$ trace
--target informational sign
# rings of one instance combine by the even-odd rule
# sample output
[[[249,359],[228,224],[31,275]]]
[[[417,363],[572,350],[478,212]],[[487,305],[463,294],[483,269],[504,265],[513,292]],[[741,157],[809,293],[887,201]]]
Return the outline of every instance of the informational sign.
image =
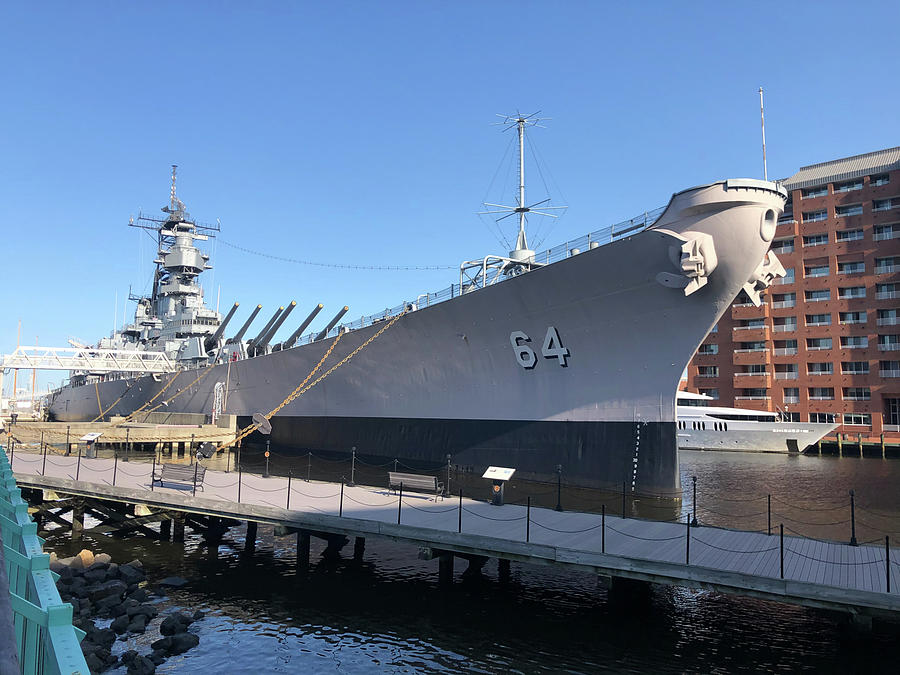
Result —
[[[96,441],[100,437],[103,435],[102,432],[92,432],[86,434],[79,439],[82,442],[88,443],[92,443]]]
[[[516,471],[516,469],[512,468],[497,467],[491,466],[485,472],[482,477],[487,479],[491,479],[497,481],[508,481]]]

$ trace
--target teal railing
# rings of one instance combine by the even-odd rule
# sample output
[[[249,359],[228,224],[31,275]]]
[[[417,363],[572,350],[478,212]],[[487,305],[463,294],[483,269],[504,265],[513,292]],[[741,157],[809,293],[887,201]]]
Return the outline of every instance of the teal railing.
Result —
[[[0,653],[0,672],[13,671],[13,656],[3,643],[9,644],[10,632],[14,633],[18,672],[28,675],[36,674],[59,675],[90,675],[80,647],[84,632],[72,625],[73,611],[71,604],[61,602],[55,583],[58,576],[49,569],[49,555],[42,552],[43,540],[37,536],[37,526],[27,512],[27,503],[21,498],[21,491],[16,485],[8,458],[4,450],[0,446],[0,539],[2,543],[0,585],[0,597]],[[4,630],[11,623],[15,631]],[[4,575],[8,584],[4,584]]]

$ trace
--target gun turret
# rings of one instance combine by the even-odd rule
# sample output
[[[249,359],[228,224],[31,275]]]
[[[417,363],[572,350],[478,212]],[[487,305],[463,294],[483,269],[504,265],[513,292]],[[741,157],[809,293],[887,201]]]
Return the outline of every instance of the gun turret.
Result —
[[[257,352],[264,350],[265,348],[280,328],[289,315],[296,306],[296,301],[292,301],[283,312],[281,312],[278,318],[272,326],[254,346]]]
[[[225,318],[213,334],[206,338],[204,344],[204,348],[207,352],[215,345],[224,333],[225,328],[235,313],[239,305],[236,301],[228,313]]]
[[[280,349],[287,349],[293,346],[302,334],[323,308],[321,303],[315,307],[292,335],[280,345]]]
[[[259,342],[266,334],[284,310],[283,306],[278,308],[269,321],[255,338],[248,343],[248,350],[254,349]]]
[[[333,328],[349,309],[349,306],[344,306],[335,316],[323,330],[315,337],[314,341],[320,340],[326,337],[328,332]]]
[[[249,317],[235,336],[228,340],[229,343],[239,343],[242,339],[245,333],[260,311],[263,305],[257,305]]]

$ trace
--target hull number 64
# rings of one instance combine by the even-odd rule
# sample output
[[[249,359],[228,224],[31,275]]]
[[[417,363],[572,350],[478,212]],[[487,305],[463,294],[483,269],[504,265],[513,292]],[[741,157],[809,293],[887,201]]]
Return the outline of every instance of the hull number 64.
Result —
[[[533,369],[537,362],[537,354],[530,345],[532,339],[522,331],[513,331],[510,335],[510,343],[515,354],[516,359],[520,366],[526,369]],[[567,360],[570,351],[562,345],[557,329],[549,325],[541,349],[541,354],[548,359],[556,358],[560,367],[567,367]]]

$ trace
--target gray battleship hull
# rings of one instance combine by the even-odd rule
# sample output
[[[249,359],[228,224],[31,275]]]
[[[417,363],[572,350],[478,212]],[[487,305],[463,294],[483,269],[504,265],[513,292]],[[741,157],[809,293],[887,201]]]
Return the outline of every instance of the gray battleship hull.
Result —
[[[675,491],[679,486],[675,420],[675,394],[681,372],[702,340],[757,268],[770,244],[759,232],[763,214],[780,213],[784,200],[771,184],[742,189],[719,183],[678,194],[652,229],[440,303],[409,312],[342,366],[284,408],[272,420],[272,442],[275,447],[346,452],[353,447],[363,456],[445,464],[448,453],[454,465],[480,470],[489,464],[516,467],[521,477],[550,478],[561,463],[568,482],[596,486],[629,484],[636,491]],[[216,383],[225,383],[225,412],[246,418],[258,411],[268,412],[280,404],[308,374],[333,342],[332,338],[253,358],[217,365],[197,383],[185,390],[201,371],[192,370],[172,375],[117,380],[60,389],[51,405],[52,418],[63,421],[91,420],[121,397],[107,415],[125,415],[140,407],[169,383],[164,398],[181,391],[165,411],[211,414]],[[717,264],[702,286],[689,294],[668,280],[678,271],[672,236],[687,232],[714,239]],[[317,376],[352,352],[384,325],[376,324],[346,333]],[[523,344],[533,350],[534,364],[515,353]],[[559,339],[544,345],[552,327]]]

